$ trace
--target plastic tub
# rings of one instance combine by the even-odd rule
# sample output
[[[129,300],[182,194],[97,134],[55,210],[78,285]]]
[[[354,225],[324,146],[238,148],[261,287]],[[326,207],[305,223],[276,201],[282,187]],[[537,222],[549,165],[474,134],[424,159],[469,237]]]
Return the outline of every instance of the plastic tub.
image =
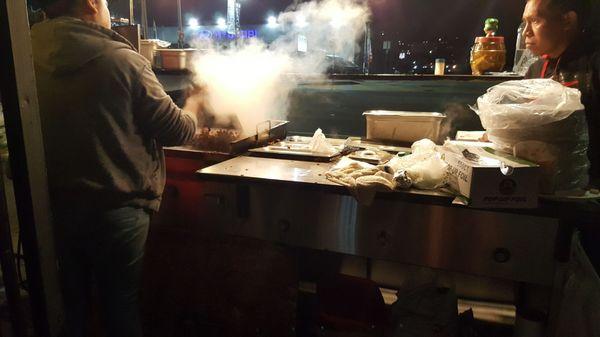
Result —
[[[433,112],[418,112],[396,111],[375,110],[362,113],[366,118],[366,135],[367,139],[372,140],[387,141],[403,143],[411,143],[426,138],[439,143],[440,134],[442,127],[442,123],[446,117],[444,114]]]

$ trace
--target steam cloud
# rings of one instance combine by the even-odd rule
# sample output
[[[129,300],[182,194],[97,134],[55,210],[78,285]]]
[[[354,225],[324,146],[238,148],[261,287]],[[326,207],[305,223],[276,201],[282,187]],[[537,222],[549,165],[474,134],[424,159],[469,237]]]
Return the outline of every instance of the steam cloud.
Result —
[[[305,3],[289,8],[279,16],[278,22],[285,34],[269,45],[255,38],[247,42],[239,42],[227,49],[219,49],[213,46],[199,56],[194,63],[195,81],[204,87],[208,105],[212,108],[218,122],[229,119],[233,115],[237,115],[246,136],[255,132],[256,125],[268,119],[285,119],[288,106],[288,96],[303,76],[322,75],[328,67],[327,54],[351,60],[360,48],[357,43],[364,33],[365,25],[369,18],[370,13],[366,0],[324,0]],[[298,53],[298,35],[306,37],[308,52],[304,55]],[[195,41],[196,46],[206,45],[206,41]]]

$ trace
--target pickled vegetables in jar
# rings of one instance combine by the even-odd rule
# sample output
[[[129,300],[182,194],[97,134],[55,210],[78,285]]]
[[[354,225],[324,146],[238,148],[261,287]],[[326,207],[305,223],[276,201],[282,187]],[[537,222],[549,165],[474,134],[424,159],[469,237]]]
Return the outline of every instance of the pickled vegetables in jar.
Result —
[[[498,29],[498,20],[491,18],[486,20],[484,29],[486,36],[476,38],[475,43],[471,50],[470,60],[472,72],[473,75],[481,75],[487,72],[499,72],[503,70],[506,63],[506,50],[504,41],[504,37],[499,36],[495,36]]]

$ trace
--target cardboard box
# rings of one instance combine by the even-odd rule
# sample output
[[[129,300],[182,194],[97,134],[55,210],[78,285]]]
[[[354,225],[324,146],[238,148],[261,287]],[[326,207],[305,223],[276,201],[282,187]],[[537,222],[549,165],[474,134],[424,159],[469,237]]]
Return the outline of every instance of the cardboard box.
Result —
[[[469,200],[469,206],[480,208],[536,208],[538,204],[539,178],[540,170],[539,166],[535,164],[486,147],[473,147],[454,144],[443,148],[442,151],[444,159],[449,165],[448,171],[449,187]]]

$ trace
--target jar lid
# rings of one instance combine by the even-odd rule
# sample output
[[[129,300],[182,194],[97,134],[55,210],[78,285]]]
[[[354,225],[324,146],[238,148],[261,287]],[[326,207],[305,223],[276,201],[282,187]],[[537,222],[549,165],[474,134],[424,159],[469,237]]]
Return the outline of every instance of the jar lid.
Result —
[[[475,43],[504,43],[504,37],[502,36],[493,36],[491,37],[481,36],[475,38]]]

